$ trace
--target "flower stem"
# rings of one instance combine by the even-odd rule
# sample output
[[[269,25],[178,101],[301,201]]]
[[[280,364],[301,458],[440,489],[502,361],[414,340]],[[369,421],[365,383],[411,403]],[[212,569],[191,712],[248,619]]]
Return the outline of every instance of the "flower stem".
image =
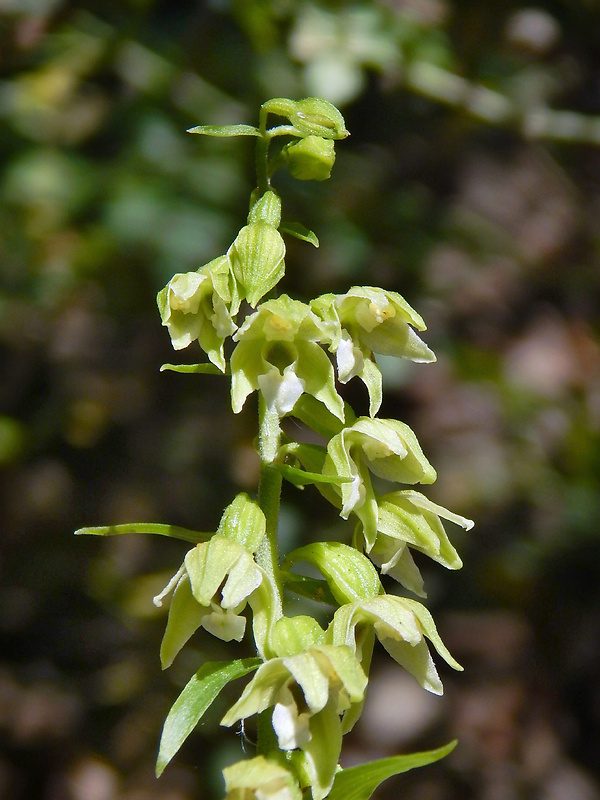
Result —
[[[267,133],[266,128],[266,124],[268,113],[261,107],[259,124],[260,136],[256,141],[256,167],[257,185],[260,197],[269,189],[268,164],[268,150],[271,138]]]
[[[272,585],[277,608],[273,609],[275,618],[282,616],[282,593],[278,551],[278,539],[277,534],[282,478],[280,472],[272,466],[279,448],[281,433],[278,414],[268,409],[262,394],[259,393],[259,452],[261,464],[258,494],[258,501],[266,519],[266,536],[256,553],[256,560],[266,573]]]

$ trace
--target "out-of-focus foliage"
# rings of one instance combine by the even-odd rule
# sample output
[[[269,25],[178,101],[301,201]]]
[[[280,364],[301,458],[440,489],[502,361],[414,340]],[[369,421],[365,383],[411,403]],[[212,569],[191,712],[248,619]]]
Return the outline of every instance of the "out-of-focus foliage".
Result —
[[[333,180],[308,187],[279,186],[321,242],[320,250],[289,240],[286,289],[303,298],[362,282],[400,292],[423,314],[438,364],[386,369],[388,414],[410,420],[440,476],[429,496],[477,520],[476,530],[459,543],[466,567],[447,584],[440,569],[427,576],[446,642],[467,669],[459,678],[444,677],[449,693],[440,701],[414,693],[401,677],[381,669],[356,736],[356,761],[459,738],[459,748],[444,763],[382,786],[380,797],[423,798],[600,797],[600,535],[600,286],[598,216],[600,205],[600,11],[592,0],[538,3],[448,0],[297,1],[293,0],[102,0],[0,0],[0,286],[2,533],[0,600],[0,798],[86,799],[219,798],[218,774],[229,746],[200,730],[156,784],[152,768],[162,719],[189,674],[204,660],[224,657],[219,643],[203,641],[170,676],[160,674],[157,653],[164,620],[150,602],[183,555],[178,543],[132,536],[97,542],[71,538],[76,527],[149,519],[210,531],[238,487],[252,491],[256,477],[249,408],[231,424],[225,378],[157,373],[173,354],[155,308],[155,294],[174,273],[193,269],[227,249],[244,218],[252,171],[252,144],[187,136],[184,129],[200,124],[256,123],[253,112],[267,97],[320,95],[342,106],[352,137],[339,147]],[[284,500],[285,535],[291,546],[323,520],[319,498],[290,489]],[[360,386],[348,385],[354,401],[368,404]]]

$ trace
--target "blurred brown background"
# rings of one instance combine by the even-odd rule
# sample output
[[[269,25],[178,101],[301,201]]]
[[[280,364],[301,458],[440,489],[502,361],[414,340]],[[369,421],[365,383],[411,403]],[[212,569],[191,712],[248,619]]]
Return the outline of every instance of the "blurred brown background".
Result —
[[[226,379],[158,373],[160,364],[175,358],[155,307],[155,294],[174,273],[196,268],[225,250],[243,223],[252,182],[252,143],[244,139],[221,141],[185,135],[191,125],[256,121],[258,105],[271,96],[322,95],[341,107],[353,136],[339,145],[334,177],[324,185],[277,181],[288,212],[318,232],[321,248],[290,241],[284,290],[302,299],[362,282],[400,291],[425,317],[437,365],[415,366],[384,361],[384,416],[398,416],[413,426],[440,477],[428,496],[477,522],[473,532],[451,531],[466,565],[458,574],[424,563],[431,607],[444,638],[467,672],[444,676],[446,696],[431,698],[384,658],[376,661],[366,713],[347,748],[345,764],[461,739],[455,754],[437,765],[388,781],[377,797],[410,800],[589,800],[600,797],[600,351],[598,339],[600,316],[600,4],[595,0],[544,0],[538,3],[450,0],[295,1],[291,0],[0,0],[0,456],[2,512],[0,570],[0,799],[31,800],[212,800],[221,796],[219,768],[240,754],[240,737],[214,732],[228,699],[220,700],[157,783],[152,773],[162,719],[181,688],[203,660],[229,657],[225,645],[201,635],[168,673],[159,671],[158,648],[165,618],[150,601],[183,559],[185,544],[133,536],[100,541],[71,536],[81,526],[147,519],[210,531],[236,491],[255,487],[254,410],[231,416]],[[307,531],[323,539],[351,534],[319,496],[287,487],[282,508],[282,537],[289,548]],[[360,386],[348,386],[353,402],[366,405]]]

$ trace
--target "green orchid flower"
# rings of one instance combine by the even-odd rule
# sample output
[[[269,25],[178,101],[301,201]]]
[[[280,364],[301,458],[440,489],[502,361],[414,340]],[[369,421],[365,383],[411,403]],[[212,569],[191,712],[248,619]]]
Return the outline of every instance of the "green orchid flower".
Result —
[[[223,775],[225,780],[226,794],[225,800],[301,800],[302,794],[297,781],[289,770],[277,763],[268,760],[262,756],[258,756],[252,759],[241,761],[223,769]]]
[[[429,611],[421,604],[410,599],[391,595],[381,595],[342,606],[335,613],[331,626],[332,641],[337,645],[347,644],[361,658],[360,646],[364,636],[360,628],[373,627],[377,638],[392,657],[411,674],[424,689],[438,695],[443,693],[443,687],[425,639],[430,640],[437,651],[448,664],[458,671],[463,669],[451,655],[441,640]]]
[[[287,751],[301,749],[304,755],[304,763],[311,780],[314,800],[322,800],[331,788],[337,767],[341,747],[342,731],[341,716],[354,704],[362,701],[367,683],[367,679],[351,647],[320,644],[294,654],[270,659],[260,666],[238,701],[231,707],[221,721],[222,725],[228,726],[273,707],[272,723],[280,749]]]
[[[351,512],[356,514],[362,523],[368,550],[375,544],[378,521],[378,506],[377,497],[372,485],[370,473],[389,481],[410,484],[420,483],[429,484],[436,480],[436,472],[424,455],[413,431],[405,424],[395,420],[372,419],[368,417],[361,417],[351,426],[332,437],[327,447],[327,455],[323,468],[323,474],[350,477],[351,481],[332,487],[342,498],[341,517],[347,519]]]
[[[223,641],[240,640],[244,637],[246,621],[241,614],[251,596],[263,582],[264,574],[246,548],[241,544],[217,533],[207,542],[201,543],[188,552],[180,569],[161,594],[155,598],[155,605],[161,605],[166,594],[175,586],[166,629],[161,647],[161,661],[163,668],[168,667],[181,649],[200,626]]]
[[[375,416],[381,404],[382,392],[381,373],[374,360],[373,353],[395,356],[422,363],[436,361],[435,355],[415,332],[414,328],[420,331],[427,329],[423,319],[398,293],[371,287],[352,287],[345,295],[328,294],[311,301],[311,309],[324,320],[337,322],[339,334],[332,344],[332,350],[336,355],[339,380],[344,384],[357,375],[366,385],[370,399],[370,415]]]
[[[441,520],[445,519],[467,530],[472,530],[473,521],[454,513],[431,501],[423,495],[411,489],[388,494],[378,499],[378,518],[376,540],[369,546],[362,529],[359,525],[354,541],[355,546],[366,550],[372,560],[381,570],[382,574],[389,574],[406,588],[425,598],[423,579],[412,557],[410,549],[418,550],[449,569],[456,570],[462,568],[462,561],[447,535]]]
[[[231,356],[232,390],[232,406],[235,413],[240,412],[249,394],[258,390],[262,392],[268,408],[281,416],[291,412],[299,397],[305,392],[319,400],[339,419],[344,420],[344,404],[336,389],[333,367],[320,342],[330,343],[332,334],[331,325],[320,320],[306,304],[283,295],[279,299],[264,302],[257,312],[248,317],[232,338],[238,342]]]
[[[239,300],[233,291],[228,256],[220,256],[194,272],[176,274],[156,297],[163,325],[168,328],[174,349],[178,350],[186,347],[197,340],[200,346],[207,354],[211,362],[224,372],[226,367],[223,349],[224,340],[237,329],[233,319],[239,307]]]

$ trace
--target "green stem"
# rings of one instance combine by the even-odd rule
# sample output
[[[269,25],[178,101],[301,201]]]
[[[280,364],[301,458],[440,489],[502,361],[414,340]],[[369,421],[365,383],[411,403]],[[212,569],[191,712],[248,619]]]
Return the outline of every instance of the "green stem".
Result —
[[[277,608],[273,609],[275,618],[282,616],[282,594],[278,547],[278,523],[282,478],[278,470],[272,468],[272,464],[279,450],[281,431],[277,413],[268,409],[262,394],[259,393],[259,453],[261,463],[258,496],[258,501],[266,519],[266,536],[256,553],[256,560],[266,573],[273,587]]]
[[[256,167],[257,185],[260,197],[269,189],[268,162],[268,150],[271,138],[267,133],[266,128],[266,124],[268,113],[261,107],[259,123],[260,137],[257,138],[256,145]]]

